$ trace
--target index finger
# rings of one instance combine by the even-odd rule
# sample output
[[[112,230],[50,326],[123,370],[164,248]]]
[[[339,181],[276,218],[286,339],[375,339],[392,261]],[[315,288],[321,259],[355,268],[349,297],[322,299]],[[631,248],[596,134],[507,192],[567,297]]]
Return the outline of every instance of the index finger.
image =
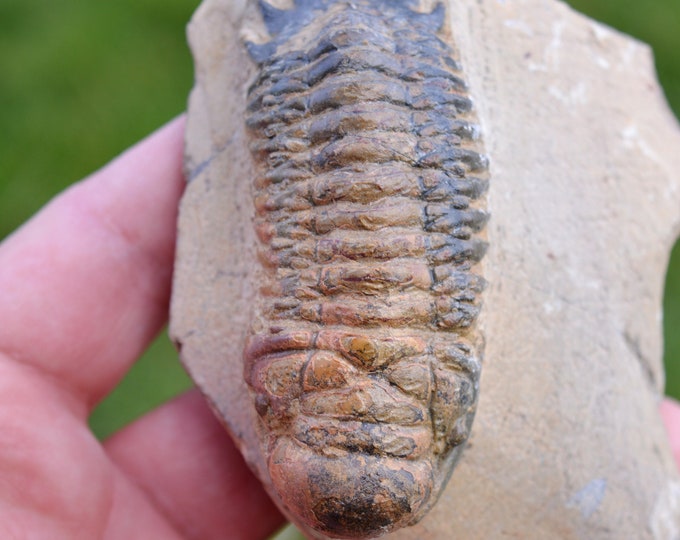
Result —
[[[184,118],[178,118],[126,152],[102,169],[57,197],[0,246],[0,354],[21,366],[28,366],[52,377],[91,406],[114,386],[166,321],[174,252],[176,213],[184,182],[182,176],[182,142]]]
[[[680,467],[680,404],[677,400],[670,398],[666,398],[662,403],[660,409],[663,420],[667,431],[672,452],[679,467]]]

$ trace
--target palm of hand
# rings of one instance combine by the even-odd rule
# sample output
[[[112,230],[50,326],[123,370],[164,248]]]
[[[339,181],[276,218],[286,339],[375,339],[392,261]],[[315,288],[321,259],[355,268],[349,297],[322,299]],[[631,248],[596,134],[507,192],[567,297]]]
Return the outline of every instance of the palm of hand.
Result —
[[[0,476],[0,538],[63,539],[263,539],[282,523],[282,518],[247,469],[234,446],[195,391],[178,398],[132,424],[102,444],[88,431],[87,414],[116,384],[166,321],[172,263],[176,210],[183,183],[181,174],[183,120],[175,121],[85,181],[68,190],[0,246]],[[662,408],[676,456],[680,458],[680,407],[667,401]]]
[[[166,321],[172,263],[176,210],[183,183],[181,176],[181,144],[183,120],[174,122],[85,181],[65,192],[0,246],[0,414],[0,538],[95,539],[266,538],[283,520],[247,469],[234,446],[195,391],[178,398],[141,419],[102,444],[89,431],[86,420],[93,406],[115,385]]]

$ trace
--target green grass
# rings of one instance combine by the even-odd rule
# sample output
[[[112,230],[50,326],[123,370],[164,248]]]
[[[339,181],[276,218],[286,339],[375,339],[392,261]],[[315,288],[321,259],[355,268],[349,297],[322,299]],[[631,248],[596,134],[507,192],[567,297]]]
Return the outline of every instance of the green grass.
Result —
[[[184,110],[192,81],[192,65],[185,38],[185,25],[199,1],[167,0],[128,0],[85,2],[70,0],[1,0],[0,6],[0,199],[0,237],[4,237],[66,186],[93,171],[126,148]],[[190,385],[167,338],[162,335],[119,387],[95,410],[90,423],[97,435],[104,437]]]
[[[676,0],[648,0],[643,2],[630,0],[570,0],[572,7],[592,17],[610,25],[649,44],[653,47],[659,80],[663,87],[668,101],[676,116],[680,115],[680,2]],[[680,309],[680,244],[676,244],[672,254],[667,274],[664,304],[664,331],[665,349],[664,360],[666,371],[666,393],[680,400]]]
[[[191,382],[177,359],[177,355],[165,332],[154,342],[145,355],[136,363],[123,381],[114,390],[94,411],[90,419],[90,424],[95,434],[100,438],[104,438],[122,427],[132,419],[136,418],[182,392],[191,386]]]
[[[185,109],[187,95],[192,83],[192,66],[185,40],[185,26],[199,0],[100,0],[93,2],[70,0],[0,0],[0,239],[8,234],[59,191],[107,162],[108,160]],[[572,0],[573,7],[653,45],[661,80],[673,109],[680,114],[680,2],[676,0]],[[165,336],[161,336],[118,388],[97,408],[90,421],[95,432],[102,438],[190,385],[178,363],[175,353]],[[680,398],[680,299],[680,247],[674,251],[668,276],[664,307],[668,393]]]

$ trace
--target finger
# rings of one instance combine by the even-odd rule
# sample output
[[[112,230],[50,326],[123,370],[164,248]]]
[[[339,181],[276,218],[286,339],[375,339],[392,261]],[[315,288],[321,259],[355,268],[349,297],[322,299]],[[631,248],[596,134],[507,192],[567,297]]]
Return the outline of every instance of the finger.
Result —
[[[91,405],[115,385],[166,320],[175,238],[176,211],[183,184],[181,171],[183,118],[179,118],[134,147],[86,180],[77,184],[56,198],[0,246],[0,350],[15,360],[29,364],[68,386]]]
[[[106,442],[106,448],[115,464],[144,490],[174,525],[186,538],[206,540],[215,539],[255,540],[267,538],[284,520],[246,465],[226,432],[213,415],[196,390],[172,401],[132,424]]]
[[[104,538],[108,540],[179,540],[183,537],[169,525],[164,516],[156,509],[143,492],[120,473],[110,461],[98,442],[81,421],[69,412],[68,402],[74,398],[31,369],[14,362],[6,362],[0,354],[0,539],[67,539]]]
[[[680,468],[680,403],[672,398],[665,398],[660,407],[662,416],[669,438],[671,448],[677,464]]]
[[[146,497],[144,493],[128,479],[122,475],[114,477],[113,493],[110,511],[106,528],[102,535],[103,540],[147,540],[152,539],[175,540],[182,540],[186,538],[171,526],[163,516]]]

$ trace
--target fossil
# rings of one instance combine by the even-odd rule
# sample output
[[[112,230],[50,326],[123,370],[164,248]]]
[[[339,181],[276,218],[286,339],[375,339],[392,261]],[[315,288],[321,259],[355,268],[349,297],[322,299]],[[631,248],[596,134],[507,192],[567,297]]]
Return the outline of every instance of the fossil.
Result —
[[[426,13],[419,12],[417,2],[378,0],[297,0],[293,9],[279,9],[261,2],[261,12],[272,40],[247,46],[260,71],[249,90],[246,119],[257,174],[254,184],[255,227],[260,243],[258,249],[260,290],[245,352],[244,372],[260,419],[259,431],[273,485],[288,511],[310,527],[330,537],[371,537],[417,522],[437,500],[468,437],[477,401],[483,340],[477,326],[484,280],[478,267],[486,249],[484,196],[488,183],[488,168],[464,74],[447,32],[443,4]]]
[[[390,540],[514,537],[535,540],[556,537],[585,538],[672,537],[680,521],[676,466],[657,408],[663,385],[659,314],[668,255],[678,229],[680,133],[656,81],[650,48],[575,13],[558,0],[530,0],[499,2],[447,1],[443,29],[404,10],[431,12],[435,2],[375,4],[386,17],[365,23],[383,51],[391,51],[384,24],[409,37],[397,42],[404,51],[412,41],[441,39],[455,50],[446,53],[465,70],[451,72],[468,82],[475,112],[440,115],[464,148],[491,155],[491,197],[482,193],[487,172],[450,173],[455,191],[441,200],[470,199],[469,208],[487,207],[494,218],[474,237],[492,244],[481,263],[461,262],[461,276],[482,275],[494,285],[484,290],[481,317],[467,329],[418,328],[419,324],[326,325],[294,317],[277,320],[267,310],[310,279],[309,289],[324,287],[317,304],[357,305],[341,299],[351,297],[385,307],[384,299],[412,293],[438,295],[423,269],[452,266],[416,254],[413,241],[391,242],[399,232],[412,239],[434,235],[397,212],[401,224],[371,231],[382,252],[402,250],[401,260],[385,258],[376,273],[338,274],[354,260],[335,254],[333,263],[288,270],[276,260],[278,232],[261,243],[254,228],[282,227],[277,216],[402,200],[432,205],[419,183],[421,173],[436,174],[437,167],[409,167],[406,161],[385,160],[381,175],[344,174],[342,167],[316,173],[312,181],[274,176],[265,151],[248,149],[296,126],[294,120],[247,129],[246,119],[260,114],[268,104],[245,111],[268,82],[257,75],[271,67],[270,59],[310,47],[329,18],[351,8],[345,3],[298,5],[291,18],[303,20],[296,30],[283,13],[269,38],[256,0],[204,0],[188,28],[197,79],[189,101],[185,161],[188,182],[181,202],[169,332],[187,370],[272,498],[308,538],[373,535],[416,520],[431,505],[421,522],[386,534]],[[321,405],[317,398],[358,383],[388,384],[397,404],[420,404],[438,411],[443,386],[433,395],[434,371],[451,369],[475,387],[484,330],[486,357],[474,426],[464,450],[438,451],[433,429],[418,431],[417,421],[382,422],[373,419],[382,414],[364,400],[352,401],[369,411],[362,415],[349,404],[349,420],[336,415],[349,400]],[[234,493],[228,467],[216,465],[211,501]],[[364,237],[345,220],[331,231],[318,230],[306,239]],[[316,356],[301,373],[273,362],[310,352]],[[396,52],[382,57],[442,66],[436,55]],[[434,354],[439,343],[454,351],[458,343],[468,344],[450,367]],[[415,115],[426,111],[373,98],[354,106],[380,105]],[[272,520],[242,516],[254,534],[267,535]],[[454,131],[480,123],[484,145]],[[302,431],[316,446],[297,440],[293,428],[303,420],[316,425]],[[390,504],[391,496],[405,509],[392,522],[381,503]],[[404,496],[395,490],[372,497],[365,490],[402,483]],[[257,506],[263,495],[250,483],[241,495]],[[376,132],[395,132],[395,117],[384,115]],[[383,356],[364,347],[363,337],[385,345]],[[399,343],[414,351],[411,361],[391,353]],[[275,196],[285,184],[303,187],[298,195]],[[249,381],[245,382],[243,355],[250,333]],[[415,121],[399,131],[426,139]],[[455,455],[462,454],[451,479],[439,495]],[[286,443],[287,464],[270,459]],[[416,361],[421,343],[431,350],[424,362]],[[349,73],[350,65],[339,65],[331,80]],[[275,0],[278,8],[294,9],[293,0]],[[403,277],[380,280],[385,267]],[[278,204],[298,211],[262,206],[269,199]],[[249,47],[261,64],[249,57],[245,39],[258,43]],[[412,285],[402,285],[406,272],[413,274]],[[373,160],[358,160],[355,166],[368,168]],[[413,476],[419,462],[428,474]],[[396,87],[415,85],[396,77]],[[376,70],[357,68],[359,78]],[[367,11],[367,4],[355,2],[356,11]],[[333,366],[350,366],[340,376]],[[364,318],[377,313],[355,309]],[[389,170],[413,171],[398,177]]]

